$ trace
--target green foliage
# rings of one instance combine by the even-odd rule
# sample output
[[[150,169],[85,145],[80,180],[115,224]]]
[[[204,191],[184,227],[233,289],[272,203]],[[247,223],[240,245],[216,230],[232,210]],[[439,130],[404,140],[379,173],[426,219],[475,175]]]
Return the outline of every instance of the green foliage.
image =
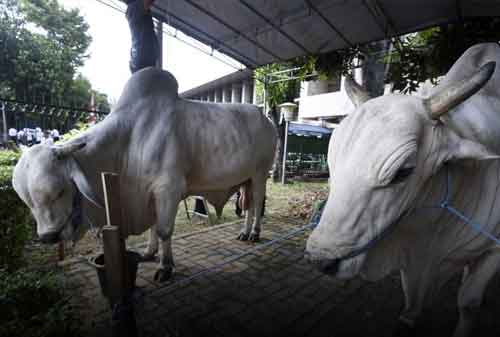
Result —
[[[296,58],[292,63],[295,66],[303,68],[300,75],[304,76],[316,72],[320,79],[328,79],[342,74],[347,75],[357,66],[354,63],[355,58],[361,58],[362,56],[361,50],[358,45],[353,47],[316,55],[310,55]]]
[[[0,0],[0,96],[38,103],[80,107],[88,107],[90,100],[90,83],[80,75],[76,75],[77,68],[82,66],[87,56],[86,51],[92,39],[88,33],[88,25],[78,10],[67,10],[60,6],[56,0]],[[98,93],[103,100],[107,98]]]
[[[317,55],[309,55],[296,58],[290,62],[284,63],[277,63],[264,66],[255,70],[255,78],[259,79],[256,86],[258,100],[262,101],[264,94],[264,79],[271,74],[276,72],[293,68],[300,68],[297,74],[298,79],[270,84],[268,86],[266,101],[268,105],[271,109],[285,102],[291,102],[296,98],[300,88],[300,82],[303,80],[319,79],[324,80],[343,74],[349,74],[355,67],[353,60],[357,57],[361,57],[361,52],[358,46]],[[307,77],[312,74],[317,74],[317,76],[311,77]]]
[[[47,38],[55,43],[57,47],[63,51],[63,57],[68,61],[70,66],[74,69],[83,65],[83,62],[86,57],[85,53],[92,40],[90,36],[87,32],[89,27],[77,9],[67,10],[60,6],[57,0],[20,0],[21,9],[25,15],[27,20],[33,23],[42,29],[47,33]]]
[[[77,336],[79,323],[75,312],[69,302],[69,297],[65,291],[61,277],[53,272],[40,272],[24,270],[18,270],[12,273],[0,268],[0,336],[6,336],[55,337],[62,336]]]
[[[12,270],[20,265],[22,261],[22,255],[24,247],[31,235],[32,229],[34,225],[30,212],[26,205],[21,201],[12,186],[12,174],[13,166],[19,157],[18,153],[10,151],[1,151],[0,154],[0,268]]]
[[[445,74],[457,59],[471,46],[478,43],[500,41],[500,17],[485,17],[429,29],[416,34],[412,34],[393,40],[395,50],[386,59],[390,64],[388,77],[385,81],[394,83],[394,89],[407,93],[415,91],[420,83],[428,79],[435,83],[438,77]]]
[[[266,101],[269,107],[273,108],[282,103],[293,101],[300,89],[300,84],[299,80],[293,80],[289,81],[285,81],[271,84],[268,84]],[[255,70],[255,78],[260,79],[256,83],[257,96],[260,101],[263,101],[264,91],[264,85],[263,81],[265,77],[272,73],[283,70],[289,69],[292,65],[290,64],[279,64],[275,63],[261,67]]]
[[[0,166],[11,166],[15,165],[20,157],[21,153],[20,152],[10,151],[0,151]]]
[[[83,122],[79,122],[75,124],[75,127],[66,133],[62,135],[61,140],[63,141],[67,141],[77,136],[89,128],[92,124]]]

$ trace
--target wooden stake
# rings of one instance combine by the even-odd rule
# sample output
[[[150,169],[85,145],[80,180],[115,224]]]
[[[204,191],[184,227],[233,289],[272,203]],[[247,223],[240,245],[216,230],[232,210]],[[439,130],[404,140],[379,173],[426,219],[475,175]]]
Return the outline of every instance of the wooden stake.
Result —
[[[58,245],[58,259],[59,261],[63,261],[65,258],[65,245],[64,241],[60,241]]]
[[[121,226],[121,212],[120,195],[119,176],[112,173],[102,173],[102,178],[105,200],[107,225],[103,227],[102,233],[103,237],[104,259],[105,266],[107,293],[108,298],[113,309],[112,328],[112,332],[113,336],[133,337],[137,336],[137,331],[133,309],[133,304],[130,300],[133,280],[129,277],[129,268],[126,254],[125,237],[126,233]]]

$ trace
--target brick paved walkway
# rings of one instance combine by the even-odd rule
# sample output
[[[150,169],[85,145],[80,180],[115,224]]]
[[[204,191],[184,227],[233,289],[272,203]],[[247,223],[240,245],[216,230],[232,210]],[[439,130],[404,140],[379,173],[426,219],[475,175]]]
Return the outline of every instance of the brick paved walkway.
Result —
[[[234,239],[239,231],[240,223],[226,224],[207,231],[187,234],[174,238],[173,247],[177,270],[173,281],[165,284],[157,284],[152,279],[157,266],[155,262],[141,263],[138,273],[136,299],[137,322],[140,336],[229,336],[233,337],[243,336],[387,336],[391,334],[404,301],[397,276],[391,276],[380,282],[370,284],[359,280],[342,282],[320,274],[303,258],[304,245],[309,231],[234,262],[220,270],[183,285],[171,286],[176,282],[188,276],[222,262],[231,257],[299,227],[297,223],[285,219],[267,218],[264,223],[261,243],[255,244],[241,242]],[[110,334],[109,323],[110,313],[106,300],[101,296],[95,270],[83,261],[66,263],[66,272],[69,282],[74,285],[75,300],[86,323],[85,330],[87,336],[106,336]],[[430,335],[427,330],[432,330],[438,335],[452,331],[456,318],[454,292],[450,290],[444,297],[447,304],[445,308],[441,306],[426,315],[421,328],[426,335]],[[493,301],[487,301],[487,312],[480,325],[492,336],[498,336],[500,331],[499,314],[500,301],[497,291]]]

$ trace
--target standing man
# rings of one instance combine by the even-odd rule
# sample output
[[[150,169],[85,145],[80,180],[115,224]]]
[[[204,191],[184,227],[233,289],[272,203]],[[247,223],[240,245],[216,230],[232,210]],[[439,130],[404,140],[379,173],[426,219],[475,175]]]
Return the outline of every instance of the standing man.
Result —
[[[8,130],[8,134],[10,139],[13,143],[17,143],[17,130],[15,128],[11,128]]]
[[[126,16],[130,28],[132,40],[130,65],[130,69],[132,74],[141,69],[148,67],[155,67],[157,62],[159,53],[159,45],[155,33],[153,21],[150,10],[154,0],[126,0],[127,5]]]

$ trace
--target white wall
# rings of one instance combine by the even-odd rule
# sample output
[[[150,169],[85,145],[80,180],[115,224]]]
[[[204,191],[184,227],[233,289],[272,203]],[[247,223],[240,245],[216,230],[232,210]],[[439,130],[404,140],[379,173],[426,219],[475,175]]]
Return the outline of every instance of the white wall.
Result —
[[[310,118],[329,117],[345,115],[354,110],[354,107],[344,90],[344,77],[341,78],[341,90],[339,91],[309,96],[302,96],[299,100],[299,105],[298,118]]]

